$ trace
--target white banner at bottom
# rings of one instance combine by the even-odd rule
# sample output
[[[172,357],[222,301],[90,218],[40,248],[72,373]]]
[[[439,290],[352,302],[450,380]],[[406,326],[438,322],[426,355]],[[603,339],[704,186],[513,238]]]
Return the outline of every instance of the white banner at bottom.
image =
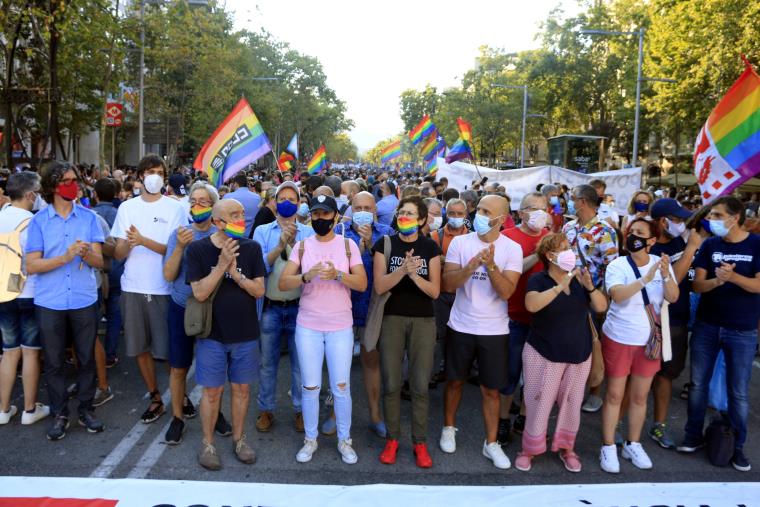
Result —
[[[423,486],[403,485],[321,486],[289,484],[235,483],[155,480],[19,477],[1,477],[0,482],[0,507],[242,507],[329,506],[333,507],[429,505],[440,506],[522,506],[526,505],[563,507],[604,506],[638,506],[729,507],[757,505],[760,494],[760,483],[643,483],[588,485],[524,486]]]

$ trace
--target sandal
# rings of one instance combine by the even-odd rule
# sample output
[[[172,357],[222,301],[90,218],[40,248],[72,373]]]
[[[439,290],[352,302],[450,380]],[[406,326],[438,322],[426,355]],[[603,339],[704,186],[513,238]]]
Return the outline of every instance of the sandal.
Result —
[[[149,424],[154,422],[160,418],[165,412],[165,407],[163,402],[160,397],[160,392],[157,390],[150,393],[151,399],[151,403],[146,411],[141,415],[141,422],[144,424]]]

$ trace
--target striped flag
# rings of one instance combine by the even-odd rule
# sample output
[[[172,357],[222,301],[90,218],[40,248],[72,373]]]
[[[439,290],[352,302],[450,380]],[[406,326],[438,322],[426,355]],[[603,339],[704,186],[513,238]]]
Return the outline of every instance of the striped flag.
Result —
[[[327,164],[325,145],[323,143],[319,148],[314,154],[307,166],[308,173],[311,175],[319,174],[323,170],[326,168]]]
[[[381,153],[381,162],[384,166],[388,162],[392,160],[401,156],[401,140],[396,140],[384,148]]]
[[[413,145],[416,145],[423,139],[434,132],[437,129],[428,115],[424,115],[422,119],[408,134],[411,141]]]
[[[294,163],[297,163],[298,157],[298,134],[294,134],[294,135],[287,147],[281,154],[277,162],[278,166],[281,171],[290,171],[293,167]]]

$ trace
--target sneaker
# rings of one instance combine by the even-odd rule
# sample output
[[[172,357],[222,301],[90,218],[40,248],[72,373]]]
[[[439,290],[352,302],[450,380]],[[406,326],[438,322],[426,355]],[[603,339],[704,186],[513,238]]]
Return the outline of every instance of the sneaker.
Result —
[[[217,471],[222,468],[221,461],[214,446],[203,439],[201,450],[198,455],[198,460],[199,464],[208,470]]]
[[[314,453],[318,447],[317,440],[305,439],[303,447],[297,452],[296,458],[297,462],[301,463],[305,463],[311,461]]]
[[[8,423],[14,415],[18,412],[18,408],[14,405],[10,405],[8,411],[0,411],[0,425],[4,425]]]
[[[92,403],[92,407],[98,407],[106,403],[114,398],[114,395],[109,385],[104,391],[97,387]]]
[[[215,426],[215,430],[216,434],[225,437],[229,437],[232,433],[232,428],[229,422],[224,417],[221,411],[218,414],[217,420]]]
[[[182,412],[184,419],[192,419],[197,416],[197,412],[196,408],[192,402],[186,394],[183,401]]]
[[[650,428],[649,432],[649,436],[655,441],[663,448],[668,449],[675,449],[676,447],[675,443],[671,437],[667,429],[666,424],[662,423],[654,423]]]
[[[735,449],[734,454],[731,460],[732,466],[738,471],[747,472],[751,470],[751,465],[750,463],[744,454],[742,449]]]
[[[506,445],[510,441],[511,425],[511,421],[509,418],[505,419],[500,418],[498,424],[497,441],[502,445]]]
[[[417,467],[422,468],[431,468],[433,464],[427,448],[426,443],[421,442],[414,445],[413,450],[416,459],[416,463]]]
[[[600,453],[600,466],[603,471],[614,474],[618,474],[620,470],[619,462],[617,452],[617,447],[614,445],[602,445]]]
[[[347,464],[354,464],[358,462],[358,457],[356,453],[352,447],[352,439],[348,439],[344,440],[339,440],[337,448],[341,456],[342,461]]]
[[[160,398],[160,394],[157,390],[151,393],[151,398],[150,405],[142,415],[140,420],[144,424],[150,424],[158,420],[165,412],[165,407],[163,402]]]
[[[50,407],[39,402],[35,404],[35,408],[33,412],[23,411],[21,418],[21,425],[30,425],[35,423],[47,417],[50,413]]]
[[[589,394],[586,400],[583,404],[582,409],[583,412],[592,413],[598,412],[601,408],[603,404],[603,401],[601,397],[595,395]]]
[[[234,442],[234,451],[237,459],[243,463],[248,464],[253,464],[256,460],[256,455],[254,450],[245,442],[246,437],[244,433],[240,439]]]
[[[515,468],[521,471],[527,472],[531,470],[532,460],[533,456],[522,452],[517,455],[515,462]]]
[[[182,437],[185,431],[185,424],[183,420],[177,417],[173,417],[169,427],[165,435],[165,440],[166,444],[171,445],[177,445],[182,442]]]
[[[697,440],[685,437],[682,443],[676,447],[676,451],[684,453],[694,453],[705,445],[703,440]]]
[[[47,433],[47,439],[53,441],[61,440],[65,437],[66,431],[69,427],[69,421],[67,417],[63,416],[56,416],[54,421]]]
[[[637,468],[645,470],[652,468],[653,464],[645,451],[639,442],[626,442],[623,446],[621,455],[625,459],[630,460]]]
[[[456,450],[456,436],[457,428],[450,426],[444,426],[441,435],[439,444],[440,448],[443,452],[450,453],[454,453]]]
[[[512,429],[515,433],[519,434],[523,433],[526,421],[526,416],[524,415],[518,415],[515,419]]]
[[[257,419],[256,423],[256,427],[257,431],[262,432],[270,432],[274,422],[274,414],[270,411],[261,411]]]
[[[578,473],[582,471],[582,466],[578,456],[574,451],[570,450],[561,450],[559,453],[559,458],[563,463],[565,467],[569,472]]]
[[[321,429],[320,427],[320,432],[325,435],[330,436],[337,434],[337,423],[335,418],[333,414],[327,418],[323,423]]]
[[[511,464],[509,459],[505,454],[498,442],[489,443],[485,440],[482,453],[485,457],[491,460],[496,468],[505,470],[510,468]]]
[[[298,433],[303,433],[305,432],[303,416],[302,412],[297,412],[294,417],[294,430]]]
[[[380,463],[390,465],[395,464],[397,455],[398,448],[399,444],[397,439],[387,439],[385,447],[379,457]]]
[[[119,364],[120,360],[118,356],[114,356],[113,358],[107,358],[106,361],[106,368],[109,369]]]
[[[369,428],[374,433],[380,438],[387,438],[387,428],[384,421],[380,421],[376,423],[370,423]]]
[[[78,420],[78,424],[86,429],[90,433],[98,433],[104,431],[105,427],[101,421],[95,417],[93,412],[89,411],[84,412],[79,414]]]

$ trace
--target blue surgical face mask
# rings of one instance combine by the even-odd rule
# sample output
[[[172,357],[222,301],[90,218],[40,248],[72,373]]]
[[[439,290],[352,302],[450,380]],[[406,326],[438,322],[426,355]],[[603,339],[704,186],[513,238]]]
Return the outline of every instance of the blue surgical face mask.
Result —
[[[549,203],[553,206],[559,205],[559,200],[558,196],[554,195],[556,196],[551,196],[549,200]]]
[[[715,220],[711,219],[709,222],[710,230],[713,234],[717,236],[722,237],[726,236],[730,232],[731,227],[727,228],[724,220]]]
[[[352,218],[352,222],[357,226],[371,225],[373,223],[374,219],[373,213],[366,211],[357,211],[353,213]]]
[[[305,217],[309,215],[309,206],[305,203],[301,203],[298,209],[298,215],[302,217]]]
[[[473,227],[479,236],[483,236],[489,233],[495,226],[490,226],[490,219],[484,215],[476,214],[476,215],[473,221]]]
[[[573,215],[576,213],[574,200],[570,200],[568,201],[567,202],[567,206],[568,214]]]
[[[298,205],[288,200],[283,200],[285,201],[278,202],[276,207],[277,211],[277,214],[284,218],[288,218],[292,216],[296,213],[298,209]]]
[[[640,202],[634,202],[634,203],[633,207],[636,212],[645,212],[649,210],[649,204]]]
[[[449,217],[448,222],[448,224],[450,224],[452,228],[456,229],[460,229],[464,224],[464,218],[456,217]]]

